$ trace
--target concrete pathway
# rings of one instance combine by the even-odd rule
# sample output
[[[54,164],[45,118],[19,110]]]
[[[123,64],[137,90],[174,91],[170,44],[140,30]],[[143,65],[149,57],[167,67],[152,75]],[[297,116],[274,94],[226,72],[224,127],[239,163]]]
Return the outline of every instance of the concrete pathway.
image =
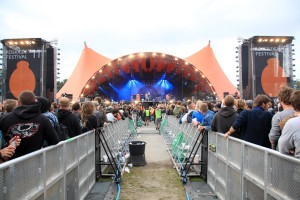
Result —
[[[157,130],[155,130],[155,126],[152,121],[149,126],[138,127],[138,131],[139,135],[134,140],[138,141],[142,141],[146,142],[145,155],[147,165],[156,164],[164,164],[172,168],[173,164],[171,160],[170,156],[165,146],[163,136],[159,134]],[[211,200],[216,199],[215,195],[214,195],[205,182],[189,182],[184,185],[185,189],[189,195],[190,199],[196,199]],[[115,199],[117,194],[117,185],[113,182],[108,185],[107,186],[107,182],[97,182],[92,190],[86,199],[88,200],[97,199]],[[156,199],[154,196],[147,199]],[[178,181],[180,178],[178,174]],[[157,197],[158,200],[162,198]],[[177,169],[171,169],[175,171]]]

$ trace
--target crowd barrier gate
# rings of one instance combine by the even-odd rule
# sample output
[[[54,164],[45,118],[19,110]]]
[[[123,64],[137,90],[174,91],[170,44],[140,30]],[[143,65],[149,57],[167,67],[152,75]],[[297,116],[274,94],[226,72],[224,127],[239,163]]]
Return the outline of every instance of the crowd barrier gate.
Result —
[[[59,199],[80,200],[84,199],[94,185],[95,183],[95,131],[90,131],[86,133],[59,143],[59,144],[42,149],[12,160],[1,164],[0,167],[0,199],[10,200],[23,199],[35,199],[40,200],[47,199]]]
[[[214,132],[208,132],[208,139],[209,148],[208,155],[208,176],[207,183],[219,198],[223,200],[239,200],[243,199],[256,200],[273,200],[277,199],[284,200],[300,200],[300,160],[290,156],[284,155],[276,151],[231,137],[225,139],[223,134]]]

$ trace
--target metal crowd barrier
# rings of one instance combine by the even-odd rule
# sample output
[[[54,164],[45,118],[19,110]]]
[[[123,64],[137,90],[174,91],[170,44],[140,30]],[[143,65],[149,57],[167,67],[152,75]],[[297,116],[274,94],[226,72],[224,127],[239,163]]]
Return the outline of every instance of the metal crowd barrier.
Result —
[[[112,161],[117,159],[116,158],[120,152],[128,152],[128,143],[131,139],[137,135],[136,128],[133,121],[127,118],[124,120],[122,120],[109,124],[96,132],[97,137],[96,138],[96,177],[99,178],[102,176],[111,176],[111,174],[106,172],[107,166],[112,165]],[[108,156],[108,162],[104,162],[103,156]],[[105,144],[101,144],[102,140]]]
[[[59,143],[59,144],[42,149],[4,163],[0,165],[0,199],[10,200],[23,199],[36,199],[40,200],[45,199],[61,199],[80,200],[85,198],[95,183],[95,131],[91,131],[86,133]]]
[[[202,176],[205,180],[206,178],[207,156],[202,153],[207,152],[207,145],[201,143],[199,149],[195,148],[201,142],[198,137],[200,133],[199,130],[190,123],[185,123],[179,124],[179,119],[174,117],[175,116],[166,115],[161,124],[161,133],[164,138],[165,144],[179,175],[182,175],[182,170],[186,167],[185,164],[191,165],[190,169],[186,175],[189,176]],[[187,159],[195,157],[197,159],[191,160],[187,160]],[[202,140],[207,142],[207,139]],[[179,141],[177,140],[180,136]],[[205,163],[201,162],[204,160]]]
[[[219,198],[223,200],[260,199],[269,200],[279,199],[286,200],[292,199],[299,200],[300,198],[300,160],[292,157],[284,155],[276,151],[269,149],[250,143],[231,137],[225,139],[221,133],[209,132],[208,142],[209,146],[208,159],[208,178],[207,183]]]

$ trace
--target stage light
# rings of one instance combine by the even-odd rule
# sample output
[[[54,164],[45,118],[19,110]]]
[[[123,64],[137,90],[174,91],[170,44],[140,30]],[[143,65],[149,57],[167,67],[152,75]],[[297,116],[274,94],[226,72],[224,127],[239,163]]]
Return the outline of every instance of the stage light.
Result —
[[[162,54],[162,57],[165,57],[165,54]]]
[[[89,85],[86,85],[85,88],[89,88]]]
[[[119,58],[118,58],[119,61],[123,59]]]
[[[186,62],[184,63],[187,65],[190,63]]]
[[[30,44],[30,42],[29,41],[25,41],[26,44]]]
[[[93,76],[92,79],[95,79],[95,76]]]
[[[35,44],[35,41],[32,41],[32,44]]]
[[[216,93],[217,92],[213,92],[214,96]]]
[[[132,53],[130,56],[129,54],[129,58],[133,58],[134,56]]]
[[[17,45],[18,43],[19,42],[15,42],[13,43]]]
[[[79,95],[82,97],[85,95],[83,94]]]
[[[203,76],[202,74],[202,78],[205,78],[204,74]]]
[[[281,42],[285,42],[286,40],[287,39],[282,39]]]
[[[277,38],[276,40],[275,38],[275,42],[279,42],[281,40]]]
[[[273,42],[274,41],[273,37],[271,40],[270,38],[270,42]]]
[[[14,43],[11,41],[7,42],[11,45]]]
[[[143,53],[138,54],[141,56],[142,56],[145,54]]]
[[[102,73],[102,70],[99,70],[99,73]]]
[[[23,41],[19,41],[21,42],[19,43],[23,45],[25,43]]]
[[[179,58],[175,58],[176,62],[178,59]]]
[[[262,42],[263,40],[264,39],[260,38],[259,37],[258,42]]]
[[[200,70],[196,69],[194,70],[197,72]]]
[[[108,66],[111,66],[111,63],[108,63]]]
[[[153,56],[156,56],[156,53],[152,53]]]
[[[209,83],[209,86],[211,86],[213,85]]]

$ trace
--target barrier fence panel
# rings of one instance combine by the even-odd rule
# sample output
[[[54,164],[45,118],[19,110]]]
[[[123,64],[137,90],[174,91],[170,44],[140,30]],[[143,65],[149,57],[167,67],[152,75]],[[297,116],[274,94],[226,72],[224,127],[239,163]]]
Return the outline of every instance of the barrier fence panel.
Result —
[[[271,200],[276,199],[280,199],[284,200],[291,199],[296,200],[300,199],[300,160],[292,157],[281,154],[279,152],[250,143],[231,137],[225,139],[222,133],[209,132],[208,141],[209,146],[208,157],[208,169],[207,174],[208,176],[207,183],[219,198],[224,200],[257,199]]]
[[[133,121],[127,118],[124,120],[120,120],[116,122],[108,124],[108,125],[96,131],[96,168],[97,178],[100,178],[102,176],[110,176],[114,175],[110,173],[106,173],[107,166],[114,164],[114,162],[117,163],[117,156],[120,152],[124,152],[128,153],[128,143],[132,138],[137,136],[136,128]],[[104,157],[107,157],[107,161],[104,163]]]
[[[84,199],[95,183],[95,131],[91,131],[86,133],[59,143],[59,144],[45,148],[7,162],[0,164],[0,199],[12,200],[19,199],[66,199],[79,200]]]
[[[185,123],[179,124],[179,119],[169,115],[170,116],[164,116],[161,127],[160,131],[164,139],[167,149],[176,168],[178,172],[181,176],[198,176],[202,175],[206,180],[206,171],[207,156],[202,154],[207,147],[207,144],[202,143],[207,141],[207,134],[204,134],[204,137],[198,137],[200,133],[199,130],[190,123]],[[206,159],[204,162],[200,162],[204,160]],[[182,171],[187,169],[188,171]],[[199,144],[199,148],[197,148]]]

